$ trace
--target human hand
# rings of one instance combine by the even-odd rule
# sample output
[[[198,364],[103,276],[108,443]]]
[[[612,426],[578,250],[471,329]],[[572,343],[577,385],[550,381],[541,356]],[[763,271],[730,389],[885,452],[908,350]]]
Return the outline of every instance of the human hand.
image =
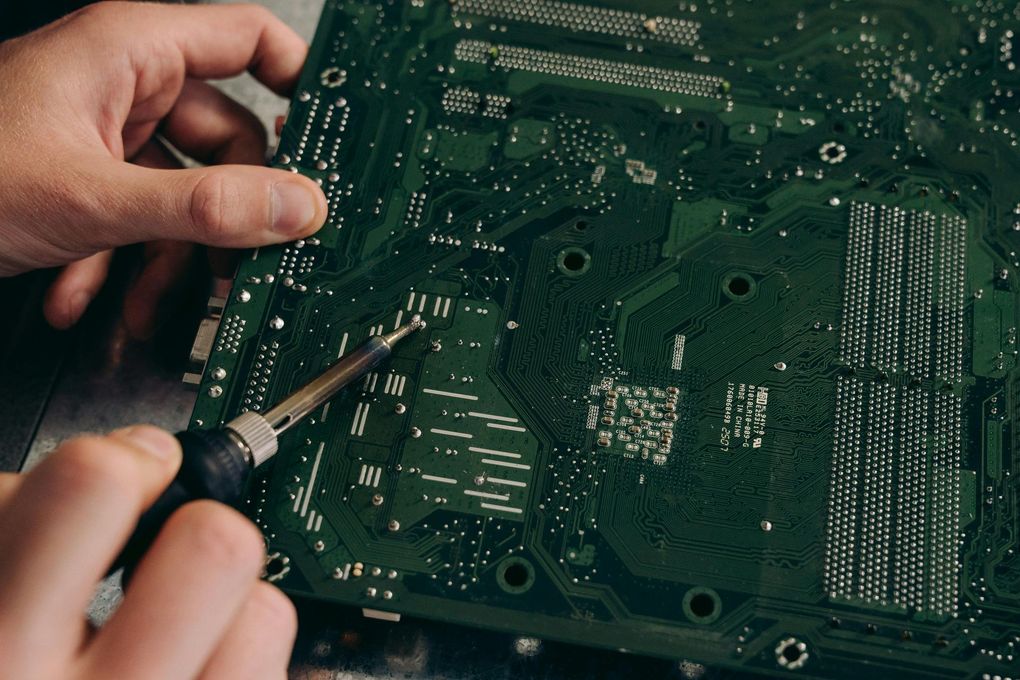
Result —
[[[296,614],[290,601],[273,586],[258,579],[264,560],[264,542],[254,525],[233,510],[207,500],[188,504],[172,516],[133,574],[131,586],[118,610],[100,630],[90,629],[84,615],[95,588],[122,547],[143,512],[169,484],[182,460],[179,445],[169,433],[150,426],[135,426],[103,436],[88,436],[69,441],[26,475],[0,475],[0,667],[0,676],[7,678],[59,678],[66,680],[101,678],[187,679],[192,678],[284,678],[296,630]]]
[[[44,310],[51,324],[64,329],[77,321],[106,278],[114,247],[148,241],[144,268],[125,298],[125,320],[133,335],[147,335],[159,300],[173,285],[175,276],[190,256],[190,242],[232,248],[283,242],[309,235],[323,225],[327,210],[324,195],[312,180],[284,171],[238,164],[263,165],[267,133],[253,114],[202,79],[228,77],[247,70],[281,96],[293,88],[308,51],[304,41],[266,10],[255,5],[177,6],[107,1],[89,7],[31,34],[0,44],[0,245],[0,277],[42,267],[66,265],[49,290]],[[208,164],[230,164],[184,170],[164,144],[164,140],[186,155]]]

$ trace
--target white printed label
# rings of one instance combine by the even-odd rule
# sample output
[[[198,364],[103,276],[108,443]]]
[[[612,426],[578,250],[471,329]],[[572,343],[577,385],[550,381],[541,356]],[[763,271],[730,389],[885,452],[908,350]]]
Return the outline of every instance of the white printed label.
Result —
[[[750,384],[729,382],[726,389],[723,421],[720,433],[720,450],[727,451],[736,448],[758,448],[762,446],[766,428],[768,393],[768,387]]]

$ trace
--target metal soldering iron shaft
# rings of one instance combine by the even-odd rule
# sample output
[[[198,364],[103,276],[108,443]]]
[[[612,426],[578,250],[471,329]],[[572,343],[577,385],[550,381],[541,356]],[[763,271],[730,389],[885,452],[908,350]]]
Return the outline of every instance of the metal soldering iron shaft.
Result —
[[[162,526],[174,511],[186,503],[199,499],[212,499],[235,507],[240,503],[253,469],[276,454],[278,447],[278,436],[321,405],[344,387],[366,375],[392,353],[393,345],[426,324],[416,315],[410,322],[385,335],[372,337],[317,378],[294,392],[263,415],[248,410],[218,429],[176,433],[183,452],[181,466],[175,478],[163,493],[142,516],[134,532],[113,566],[113,570],[124,565],[127,575],[148,548]]]
[[[416,315],[410,322],[387,334],[373,337],[358,347],[313,381],[295,391],[263,415],[278,436],[294,425],[346,386],[363,377],[390,355],[395,344],[426,324]]]

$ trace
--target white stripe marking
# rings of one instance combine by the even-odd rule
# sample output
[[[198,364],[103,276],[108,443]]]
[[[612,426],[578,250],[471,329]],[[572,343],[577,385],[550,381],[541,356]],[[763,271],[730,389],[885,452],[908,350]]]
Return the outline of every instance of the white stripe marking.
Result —
[[[397,396],[403,396],[404,389],[406,381],[406,376],[401,376],[400,379],[399,387],[397,390]]]
[[[349,333],[345,332],[342,338],[338,354],[338,358],[342,357],[346,348],[347,343],[349,338]]]
[[[378,373],[374,373],[373,372],[372,377],[371,385],[369,389],[370,392],[374,392],[376,388],[378,379]]]
[[[316,520],[315,525],[315,531],[317,532],[320,530],[323,518],[323,516],[319,515]]]
[[[463,494],[467,495],[495,500],[509,501],[509,494],[497,494],[486,492],[478,491],[470,489],[466,489]]]
[[[488,482],[499,485],[504,485],[522,488],[526,487],[528,485],[526,483],[514,480],[507,480],[505,479],[488,477],[487,480]]]
[[[311,531],[316,517],[316,513],[313,509],[308,516],[308,520],[306,526],[306,531]]]
[[[523,509],[506,506],[497,505],[483,502],[479,505],[484,509],[502,511],[516,514],[520,514],[524,511],[521,510]]]
[[[458,398],[477,402],[478,398],[477,396],[440,390],[429,388],[424,388],[423,393],[431,394],[441,396],[445,396],[453,398]]]
[[[508,452],[486,448],[471,446],[467,450],[479,453],[499,456],[517,459],[521,458],[521,454],[512,452]]]
[[[320,418],[320,422],[326,422],[327,416],[332,402],[326,402],[322,411]]]
[[[364,485],[367,471],[369,467],[365,464],[362,464],[358,481],[358,485]]]
[[[362,415],[360,424],[358,428],[357,435],[362,436],[363,435],[370,407],[370,404],[366,403]]]
[[[434,307],[433,314],[434,318],[439,316],[439,314],[442,301],[442,297],[437,297]]]
[[[468,416],[497,421],[501,421],[511,423],[515,423],[520,422],[516,418],[477,412],[468,412]]]
[[[436,428],[431,428],[429,432],[436,434],[444,435],[461,438],[470,439],[474,438],[472,434],[459,432]]]
[[[411,292],[409,296],[408,303],[406,308],[407,312],[412,310],[416,294],[415,292]]]
[[[447,298],[446,302],[443,309],[442,317],[447,319],[451,304],[451,298]]]
[[[359,402],[351,425],[350,434],[353,435],[357,432],[357,427],[364,404],[363,402]]]
[[[419,305],[418,310],[419,313],[423,312],[426,302],[427,297],[426,295],[422,295]]]
[[[402,320],[403,314],[403,310],[398,310],[396,321],[394,325],[394,330],[400,326]]]
[[[304,491],[304,487],[299,487],[298,491],[296,495],[295,500],[293,511],[298,514],[301,502]]]
[[[381,477],[382,470],[381,466],[376,468],[374,479],[372,485],[374,487],[378,487]]]
[[[490,422],[485,425],[490,428],[510,431],[519,432],[527,432],[526,428],[517,426]]]
[[[384,391],[383,389],[384,394],[389,394],[391,385],[393,381],[394,373],[388,374],[386,382],[384,386]]]
[[[307,491],[305,495],[300,515],[304,517],[307,512],[310,499],[314,491],[316,478],[322,454],[325,446],[325,442],[321,442],[318,448],[307,487]]]
[[[421,480],[437,482],[448,484],[457,484],[457,480],[452,478],[437,476],[427,474],[420,475]]]
[[[487,464],[516,469],[527,470],[531,469],[530,465],[490,459],[481,459],[482,464]]]

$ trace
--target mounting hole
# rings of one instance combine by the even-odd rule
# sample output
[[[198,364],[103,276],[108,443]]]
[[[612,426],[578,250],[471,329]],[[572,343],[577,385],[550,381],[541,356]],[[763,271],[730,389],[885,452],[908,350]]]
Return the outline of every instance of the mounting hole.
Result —
[[[529,576],[529,572],[526,566],[518,563],[514,563],[507,566],[504,570],[502,576],[505,584],[514,588],[519,588],[523,586],[527,583]]]
[[[775,657],[778,664],[782,667],[789,670],[795,670],[801,668],[807,663],[809,656],[807,645],[803,642],[793,637],[789,637],[780,641],[775,648]]]
[[[504,591],[515,594],[523,593],[530,589],[534,582],[534,571],[530,562],[521,558],[514,557],[504,560],[499,566],[497,572],[497,582]]]
[[[691,612],[698,618],[706,618],[713,615],[715,611],[715,602],[713,598],[706,593],[698,593],[691,598],[690,605]]]
[[[274,552],[266,556],[262,577],[267,581],[272,582],[277,582],[286,576],[290,570],[290,558],[278,552]]]
[[[713,589],[702,587],[696,587],[689,590],[685,595],[683,601],[683,610],[688,619],[696,623],[703,624],[711,623],[718,619],[721,613],[721,601],[717,593]]]
[[[737,297],[746,295],[750,292],[751,286],[750,282],[746,278],[738,276],[731,279],[727,285],[729,292]]]
[[[697,131],[702,131],[706,129],[707,125],[705,121],[699,119],[694,122],[693,126]]]
[[[588,221],[580,220],[574,224],[574,229],[579,232],[583,232],[587,230],[589,225]]]
[[[723,289],[725,294],[732,299],[740,301],[745,300],[753,296],[756,290],[756,284],[753,278],[748,274],[741,272],[735,272],[726,276],[723,281]]]
[[[347,81],[347,71],[336,67],[330,67],[321,73],[321,82],[325,87],[334,88],[341,86]]]
[[[567,248],[559,253],[557,260],[557,265],[561,272],[569,276],[578,276],[584,274],[590,269],[591,263],[591,257],[588,252],[580,248]]]

